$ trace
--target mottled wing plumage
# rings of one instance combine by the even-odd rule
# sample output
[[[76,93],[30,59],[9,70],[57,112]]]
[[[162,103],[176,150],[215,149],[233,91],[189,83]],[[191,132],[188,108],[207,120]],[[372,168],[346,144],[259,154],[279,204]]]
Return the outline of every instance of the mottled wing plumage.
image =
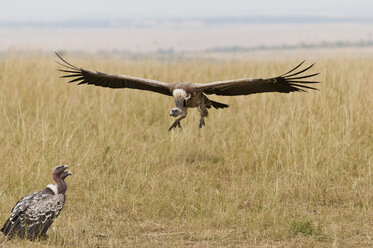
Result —
[[[156,92],[167,95],[172,96],[170,84],[153,80],[141,78],[133,77],[125,75],[120,75],[108,74],[100,72],[94,72],[77,67],[69,63],[65,60],[57,53],[55,54],[61,59],[62,63],[56,62],[67,69],[58,70],[67,74],[61,77],[64,78],[71,78],[70,83],[74,82],[78,82],[78,85],[85,84],[89,84],[97,86],[113,88],[129,88]]]
[[[1,230],[9,239],[16,235],[21,238],[26,237],[32,239],[43,236],[45,235],[48,229],[62,209],[65,201],[65,196],[61,194],[54,195],[52,190],[47,188],[43,190],[29,195],[19,200],[14,208],[13,208],[11,216],[6,222]]]
[[[311,65],[302,70],[295,72],[304,62],[304,61],[288,72],[280,76],[266,79],[244,79],[221,81],[204,84],[199,84],[195,87],[199,90],[202,90],[206,94],[212,94],[229,96],[240,95],[244,95],[268,92],[274,92],[287,93],[295,91],[305,91],[305,89],[317,90],[318,89],[306,85],[309,84],[320,83],[316,81],[304,81],[303,79],[309,78],[317,75],[320,73],[316,73],[307,75],[299,75],[305,72],[312,68],[314,64]]]

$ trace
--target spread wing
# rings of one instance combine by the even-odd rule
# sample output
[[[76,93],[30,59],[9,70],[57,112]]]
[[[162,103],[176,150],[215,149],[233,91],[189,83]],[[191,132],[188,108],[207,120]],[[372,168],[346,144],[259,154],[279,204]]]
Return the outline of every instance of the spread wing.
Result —
[[[320,82],[314,81],[303,80],[318,75],[319,73],[304,75],[305,72],[312,68],[314,64],[311,65],[302,70],[296,71],[304,62],[304,61],[291,70],[284,74],[280,76],[266,79],[242,79],[222,81],[215,82],[204,84],[197,84],[196,88],[202,91],[207,94],[212,94],[229,96],[240,95],[245,95],[258,93],[271,92],[276,92],[287,93],[295,91],[307,91],[304,89],[318,90],[315,88],[307,85],[312,84],[318,83]]]
[[[63,207],[65,199],[65,196],[61,194],[55,195],[44,190],[29,195],[19,200],[14,208],[13,208],[11,216],[5,223],[1,230],[8,239],[10,239],[15,235],[21,238],[29,238],[33,239],[44,235],[54,220],[59,214]]]
[[[58,70],[67,74],[60,78],[71,78],[70,83],[74,82],[78,82],[78,85],[85,84],[89,84],[97,86],[107,87],[112,88],[128,88],[151,91],[171,96],[172,95],[171,90],[170,84],[153,80],[123,75],[108,74],[100,72],[94,72],[77,67],[71,64],[65,60],[57,53],[55,53],[62,62],[55,61],[62,66],[66,68]]]

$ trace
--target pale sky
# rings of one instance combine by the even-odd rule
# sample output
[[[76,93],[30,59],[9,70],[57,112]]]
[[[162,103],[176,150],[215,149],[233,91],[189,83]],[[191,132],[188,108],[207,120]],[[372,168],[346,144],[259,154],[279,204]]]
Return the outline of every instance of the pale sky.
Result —
[[[313,16],[336,17],[360,17],[373,18],[373,0],[257,0],[253,1],[249,0],[229,0],[225,1],[217,0],[190,0],[186,1],[170,0],[105,0],[101,1],[95,0],[86,1],[72,0],[55,1],[51,0],[1,0],[0,17],[0,21],[53,21],[85,19],[124,18],[154,18],[167,17],[175,18],[212,17],[256,16]]]

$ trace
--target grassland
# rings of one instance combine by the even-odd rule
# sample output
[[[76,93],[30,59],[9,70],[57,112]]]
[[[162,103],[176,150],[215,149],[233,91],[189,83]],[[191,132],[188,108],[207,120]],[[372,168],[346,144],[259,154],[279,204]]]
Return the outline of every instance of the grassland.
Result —
[[[316,71],[322,72],[318,79],[324,82],[316,93],[264,94],[241,97],[211,97],[230,105],[227,110],[211,110],[204,129],[198,130],[198,111],[190,111],[188,118],[182,122],[183,130],[166,131],[173,121],[168,115],[173,99],[153,93],[130,90],[114,90],[88,86],[69,85],[62,79],[52,56],[9,54],[0,58],[0,225],[9,217],[10,211],[19,198],[52,182],[51,169],[61,163],[68,164],[74,175],[68,178],[67,202],[61,215],[55,222],[47,240],[36,242],[16,240],[0,241],[0,246],[8,247],[373,247],[373,59],[338,56],[317,59]],[[282,73],[297,63],[299,59],[228,61],[180,61],[166,62],[159,60],[128,61],[122,59],[93,57],[81,58],[66,56],[74,63],[93,70],[127,74],[171,82],[182,81],[203,82],[233,78],[273,76]]]

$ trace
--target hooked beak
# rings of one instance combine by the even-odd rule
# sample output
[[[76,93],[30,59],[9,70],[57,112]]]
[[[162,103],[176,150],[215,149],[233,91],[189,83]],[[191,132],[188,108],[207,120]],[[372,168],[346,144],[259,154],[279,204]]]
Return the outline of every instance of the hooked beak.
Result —
[[[64,173],[67,175],[72,175],[72,172],[70,171],[66,171],[69,167],[67,165],[63,165],[64,170],[63,174]]]
[[[64,171],[61,175],[61,178],[64,179],[69,176],[72,175],[72,172],[68,171]]]
[[[182,112],[183,111],[179,108],[175,107],[176,108],[172,108],[170,112],[170,116],[176,117],[180,115]]]

